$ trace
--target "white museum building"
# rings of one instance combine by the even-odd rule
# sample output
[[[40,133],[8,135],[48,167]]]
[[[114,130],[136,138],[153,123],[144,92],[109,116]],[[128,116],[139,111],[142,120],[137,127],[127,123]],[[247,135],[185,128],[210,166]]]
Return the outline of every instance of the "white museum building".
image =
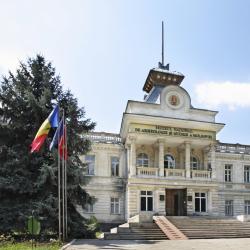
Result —
[[[84,136],[92,141],[92,150],[81,159],[87,164],[85,174],[88,181],[84,188],[96,201],[81,212],[85,218],[93,215],[102,223],[123,223],[137,214],[143,218],[150,218],[154,215],[185,216],[206,216],[233,217],[250,215],[250,146],[238,144],[221,143],[216,138],[217,133],[226,125],[215,121],[217,111],[196,108],[192,106],[190,94],[180,85],[184,78],[183,74],[169,70],[169,65],[151,69],[142,90],[147,92],[143,101],[135,101],[129,100],[121,119],[120,133],[116,134],[101,132],[94,132]]]

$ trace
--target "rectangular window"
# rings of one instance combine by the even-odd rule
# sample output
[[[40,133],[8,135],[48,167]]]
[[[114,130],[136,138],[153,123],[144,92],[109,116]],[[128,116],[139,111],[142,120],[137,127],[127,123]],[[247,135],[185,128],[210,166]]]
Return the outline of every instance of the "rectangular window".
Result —
[[[195,193],[195,212],[206,212],[206,193]]]
[[[250,200],[246,200],[245,203],[245,215],[250,215]]]
[[[85,162],[87,165],[87,175],[94,175],[95,158],[95,155],[86,155],[85,158]]]
[[[141,211],[153,211],[153,192],[151,191],[141,191],[141,198],[140,196],[141,202]]]
[[[225,167],[225,182],[231,182],[232,180],[232,165],[226,164]]]
[[[117,157],[111,157],[111,176],[119,176],[119,158]]]
[[[89,213],[93,213],[94,208],[93,210],[93,204],[87,204],[86,207],[86,212]]]
[[[244,182],[246,183],[250,183],[250,166],[248,165],[249,166],[244,166]]]
[[[118,198],[113,198],[112,196],[111,201],[111,207],[110,205],[111,209],[111,214],[120,214],[120,199]]]
[[[228,216],[233,216],[233,200],[225,200],[225,215]]]

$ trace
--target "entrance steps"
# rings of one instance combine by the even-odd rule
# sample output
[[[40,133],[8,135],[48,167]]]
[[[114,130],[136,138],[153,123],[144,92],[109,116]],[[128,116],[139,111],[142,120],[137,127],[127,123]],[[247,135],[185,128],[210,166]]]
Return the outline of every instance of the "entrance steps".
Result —
[[[190,239],[208,239],[231,238],[250,238],[250,222],[241,222],[235,219],[231,218],[225,218],[203,217],[196,217],[180,216],[182,217],[176,216],[167,216],[166,218],[173,224],[185,235]]]
[[[154,221],[157,225],[167,237],[168,239],[173,240],[187,240],[188,238],[174,225],[164,216],[153,216],[153,219]]]
[[[166,236],[161,230],[155,223],[126,223],[124,224],[119,226],[119,227],[113,229],[112,228],[110,233],[105,233],[104,236],[105,239],[114,239],[133,240],[165,240],[169,239]]]

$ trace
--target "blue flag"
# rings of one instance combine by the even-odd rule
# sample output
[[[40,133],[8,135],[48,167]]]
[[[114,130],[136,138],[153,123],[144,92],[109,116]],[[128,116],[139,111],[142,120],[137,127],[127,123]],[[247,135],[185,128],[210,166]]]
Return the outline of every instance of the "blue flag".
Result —
[[[63,135],[63,120],[61,120],[57,129],[55,133],[49,148],[51,151],[56,145],[57,147],[58,143]]]
[[[59,121],[59,107],[60,106],[56,105],[51,113],[48,118],[49,122],[50,122],[50,126],[53,128],[58,127]]]

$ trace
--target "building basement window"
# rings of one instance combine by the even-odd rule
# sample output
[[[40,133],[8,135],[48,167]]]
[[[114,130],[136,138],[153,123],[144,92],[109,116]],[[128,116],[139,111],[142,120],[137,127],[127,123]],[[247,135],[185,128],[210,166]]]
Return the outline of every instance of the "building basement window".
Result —
[[[195,193],[195,212],[206,212],[206,193]]]
[[[86,212],[89,213],[93,213],[94,210],[93,205],[94,204],[87,204],[86,207]]]
[[[110,203],[111,201],[111,207],[110,205],[111,209],[111,214],[120,214],[120,199],[118,198],[111,197]]]
[[[141,202],[141,211],[153,211],[153,192],[151,191],[141,191],[141,198],[140,196]]]
[[[228,216],[233,216],[233,200],[225,200],[225,215]]]
[[[250,215],[250,200],[246,200],[245,203],[245,215]]]

